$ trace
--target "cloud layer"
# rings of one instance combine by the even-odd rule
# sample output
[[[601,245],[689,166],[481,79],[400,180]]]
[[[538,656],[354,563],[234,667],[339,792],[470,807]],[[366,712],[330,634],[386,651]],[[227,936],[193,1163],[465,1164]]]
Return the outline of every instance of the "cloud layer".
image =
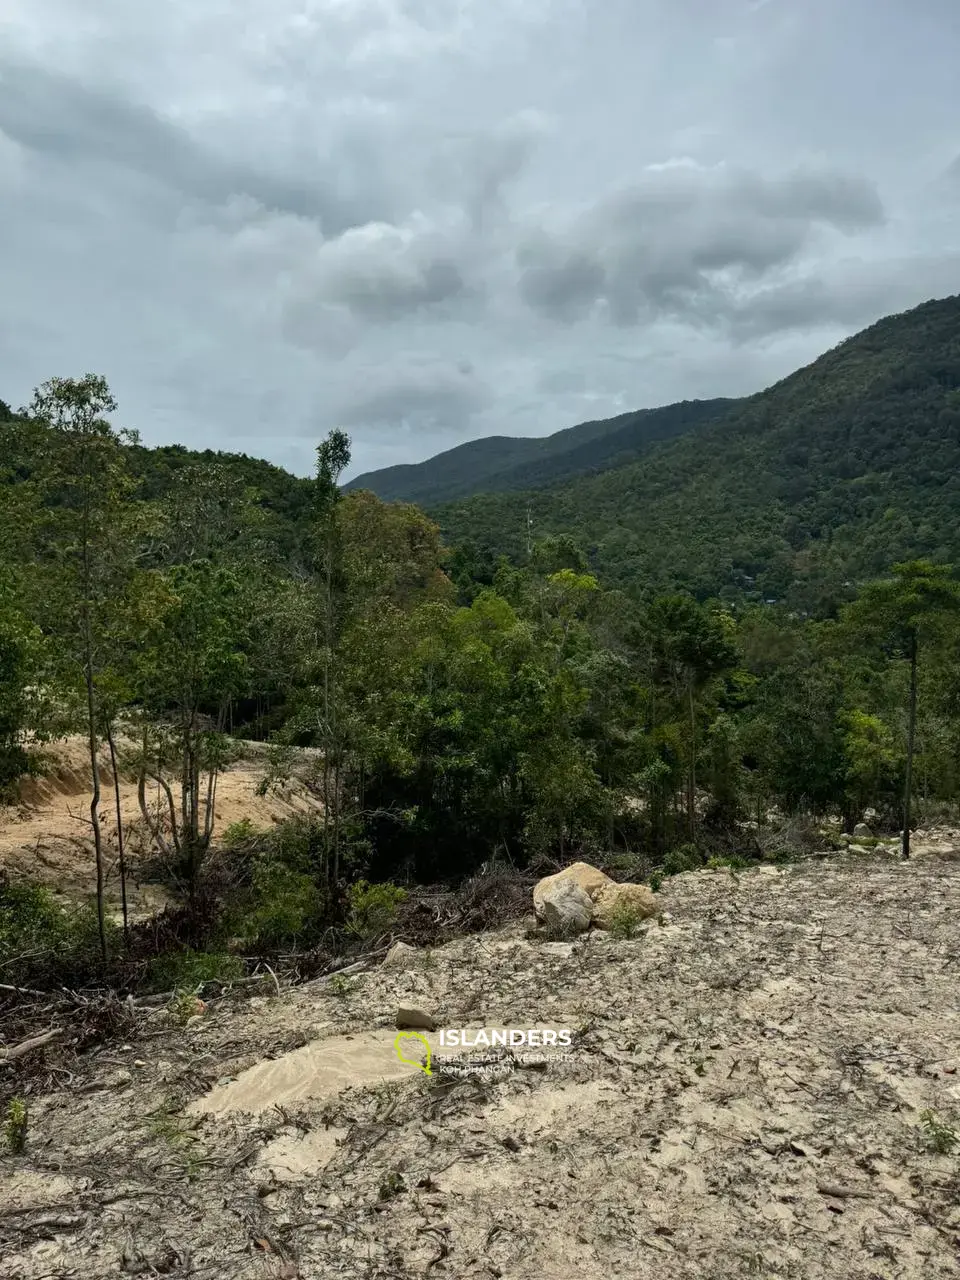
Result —
[[[417,0],[245,0],[200,6],[177,0],[153,10],[118,0],[9,0],[0,68],[0,279],[0,397],[19,403],[47,376],[95,370],[109,377],[127,421],[147,438],[256,452],[305,472],[317,438],[339,423],[354,437],[354,471],[418,459],[478,434],[542,434],[590,417],[696,395],[739,394],[758,389],[884,313],[960,290],[960,133],[956,132],[960,38],[951,0],[922,0],[910,10],[872,0],[763,0],[609,0],[462,0],[444,7]]]

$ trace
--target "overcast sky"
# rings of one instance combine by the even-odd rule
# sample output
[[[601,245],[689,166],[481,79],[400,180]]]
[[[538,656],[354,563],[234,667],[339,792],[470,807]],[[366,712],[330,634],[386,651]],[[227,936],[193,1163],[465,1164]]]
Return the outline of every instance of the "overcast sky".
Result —
[[[351,433],[355,473],[428,456],[478,435],[543,435],[576,422],[681,399],[758,391],[879,316],[960,291],[960,4],[952,0],[168,0],[2,0],[0,7],[0,397],[18,406],[48,376],[104,373],[121,405],[117,423],[139,428],[145,440],[246,451],[308,473],[315,443],[334,425]]]

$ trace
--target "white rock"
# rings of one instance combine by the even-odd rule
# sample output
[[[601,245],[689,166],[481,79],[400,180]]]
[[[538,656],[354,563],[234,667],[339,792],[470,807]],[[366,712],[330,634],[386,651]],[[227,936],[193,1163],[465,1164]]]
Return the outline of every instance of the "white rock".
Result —
[[[538,918],[545,919],[544,904],[545,895],[554,886],[561,883],[571,882],[580,887],[591,901],[595,901],[600,891],[612,882],[602,871],[584,862],[576,862],[566,867],[558,873],[542,878],[535,887],[533,893],[534,911]]]
[[[398,940],[390,949],[381,964],[382,969],[397,969],[406,970],[415,966],[419,958],[419,952],[417,948]]]
[[[540,902],[545,923],[553,931],[572,934],[584,932],[590,925],[593,912],[593,902],[584,889],[574,881],[569,880],[558,880],[547,888],[541,897]]]

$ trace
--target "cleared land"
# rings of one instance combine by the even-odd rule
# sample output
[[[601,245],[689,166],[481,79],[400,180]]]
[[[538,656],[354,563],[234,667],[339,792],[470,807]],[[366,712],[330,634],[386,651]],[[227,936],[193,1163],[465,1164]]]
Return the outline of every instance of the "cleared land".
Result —
[[[447,944],[402,970],[379,969],[290,989],[246,988],[216,1001],[183,1028],[162,1009],[137,1009],[126,1041],[88,1051],[47,1050],[52,1089],[32,1099],[27,1152],[3,1162],[0,1189],[0,1276],[23,1280],[127,1274],[214,1277],[489,1278],[793,1276],[875,1279],[960,1276],[960,1151],[938,1153],[920,1118],[929,1109],[943,1126],[960,1127],[960,865],[953,833],[923,839],[910,866],[879,852],[743,872],[701,872],[668,879],[661,893],[665,915],[627,942],[594,933],[572,944],[527,937],[521,924]],[[426,1076],[412,1067],[399,1076],[385,1049],[400,1000],[419,1002],[445,1026],[567,1026],[578,1032],[569,1061],[509,1069],[499,1078]]]

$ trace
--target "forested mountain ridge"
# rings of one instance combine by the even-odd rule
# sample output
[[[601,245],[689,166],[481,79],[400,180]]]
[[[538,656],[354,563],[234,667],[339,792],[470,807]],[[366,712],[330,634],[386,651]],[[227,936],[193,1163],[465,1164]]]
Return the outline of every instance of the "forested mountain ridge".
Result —
[[[675,438],[724,416],[738,401],[721,398],[680,402],[662,407],[628,412],[612,418],[582,423],[544,437],[524,438],[497,436],[471,441],[416,464],[405,464],[363,474],[344,485],[345,490],[368,489],[385,501],[406,501],[424,505],[435,505],[477,493],[509,492],[540,487],[607,470],[637,459],[656,443]]]
[[[960,559],[960,297],[950,297],[880,321],[768,389],[737,404],[722,419],[653,449],[640,461],[581,480],[529,493],[481,495],[430,509],[449,541],[489,560],[499,553],[520,556],[528,536],[527,511],[532,511],[534,535],[571,534],[587,552],[591,565],[608,583],[653,589],[686,588],[701,596],[783,599],[810,613],[829,609],[844,594],[846,582],[881,573],[892,561],[926,555],[939,561]]]

